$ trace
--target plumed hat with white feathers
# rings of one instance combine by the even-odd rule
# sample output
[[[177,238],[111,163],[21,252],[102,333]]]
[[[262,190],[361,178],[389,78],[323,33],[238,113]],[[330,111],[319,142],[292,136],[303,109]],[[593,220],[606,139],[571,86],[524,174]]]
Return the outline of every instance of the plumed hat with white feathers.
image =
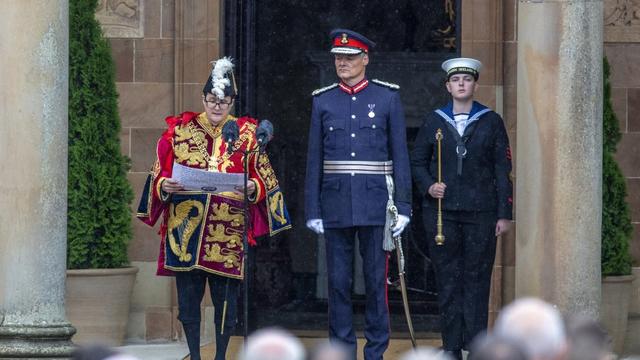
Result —
[[[213,68],[203,89],[203,94],[206,95],[210,93],[214,95],[221,100],[227,96],[234,97],[238,94],[233,71],[234,65],[230,57],[224,57],[216,61],[212,61]]]

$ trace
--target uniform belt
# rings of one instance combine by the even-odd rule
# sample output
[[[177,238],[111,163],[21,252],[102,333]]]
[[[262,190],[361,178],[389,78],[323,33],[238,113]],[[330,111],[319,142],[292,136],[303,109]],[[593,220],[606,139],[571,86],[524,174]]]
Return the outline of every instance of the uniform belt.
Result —
[[[368,174],[393,175],[393,161],[339,161],[324,160],[323,165],[323,172],[326,174]]]

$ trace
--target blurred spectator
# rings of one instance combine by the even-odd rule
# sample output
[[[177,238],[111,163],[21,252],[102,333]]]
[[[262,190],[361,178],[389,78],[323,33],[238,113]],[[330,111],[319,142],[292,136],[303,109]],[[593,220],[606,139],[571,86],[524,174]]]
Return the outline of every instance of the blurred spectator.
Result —
[[[406,352],[401,356],[400,360],[451,360],[452,358],[442,350],[438,350],[430,347],[419,347],[417,348]]]
[[[583,316],[568,316],[565,320],[568,342],[568,360],[605,360],[615,358],[611,351],[611,339],[601,325],[596,321]]]
[[[312,354],[311,359],[314,360],[350,360],[349,349],[343,346],[338,343],[332,343],[327,341],[322,343],[316,347]]]
[[[127,354],[120,353],[106,346],[97,344],[95,345],[90,345],[77,347],[72,354],[72,360],[139,360],[135,357]]]
[[[254,333],[248,338],[246,347],[244,351],[239,357],[240,360],[305,360],[305,350],[301,342],[295,337],[284,330],[272,328],[267,329],[259,330]]]
[[[495,335],[518,342],[522,345],[528,357],[533,360],[553,360],[566,359],[567,345],[566,333],[560,312],[553,306],[541,300],[533,298],[523,298],[515,301],[503,309],[498,316],[494,329]]]
[[[522,344],[514,340],[496,335],[490,334],[485,334],[477,337],[473,342],[471,347],[471,351],[469,355],[469,360],[529,360]]]

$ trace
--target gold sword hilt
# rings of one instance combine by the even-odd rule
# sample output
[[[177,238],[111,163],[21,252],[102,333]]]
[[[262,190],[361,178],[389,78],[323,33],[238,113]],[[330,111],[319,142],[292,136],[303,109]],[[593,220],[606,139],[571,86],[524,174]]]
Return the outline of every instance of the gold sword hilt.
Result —
[[[435,237],[435,241],[437,245],[443,245],[445,240],[445,236],[443,234],[442,211],[442,199],[438,197],[438,202],[437,223],[436,225],[437,229],[437,233]],[[443,137],[442,130],[439,128],[436,133],[435,137],[437,142],[437,149],[438,171],[438,183],[442,183],[442,165],[441,144]]]

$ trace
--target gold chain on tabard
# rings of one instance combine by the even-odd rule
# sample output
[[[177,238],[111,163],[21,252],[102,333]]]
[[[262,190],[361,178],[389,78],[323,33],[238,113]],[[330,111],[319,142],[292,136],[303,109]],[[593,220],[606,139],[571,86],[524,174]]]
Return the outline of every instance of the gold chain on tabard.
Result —
[[[196,145],[203,156],[207,164],[207,170],[212,172],[217,171],[217,166],[221,163],[229,158],[230,154],[225,151],[223,155],[212,161],[207,149],[199,135],[195,135],[199,133],[191,121],[188,125],[190,131],[192,132],[194,141],[195,141]],[[221,131],[222,127],[226,121],[218,127],[212,128],[208,122],[203,121],[202,122],[199,115],[198,119],[200,124],[204,129],[212,138],[214,142],[212,145],[212,151],[215,151],[215,140],[221,135]]]
[[[205,145],[203,144],[202,140],[198,134],[199,133],[191,121],[188,125],[189,129],[192,133],[194,137],[192,137],[196,144],[199,150],[203,156],[207,164],[207,171],[215,171],[215,164],[211,160],[211,158],[207,150]],[[214,142],[213,146],[215,146],[215,137]]]

